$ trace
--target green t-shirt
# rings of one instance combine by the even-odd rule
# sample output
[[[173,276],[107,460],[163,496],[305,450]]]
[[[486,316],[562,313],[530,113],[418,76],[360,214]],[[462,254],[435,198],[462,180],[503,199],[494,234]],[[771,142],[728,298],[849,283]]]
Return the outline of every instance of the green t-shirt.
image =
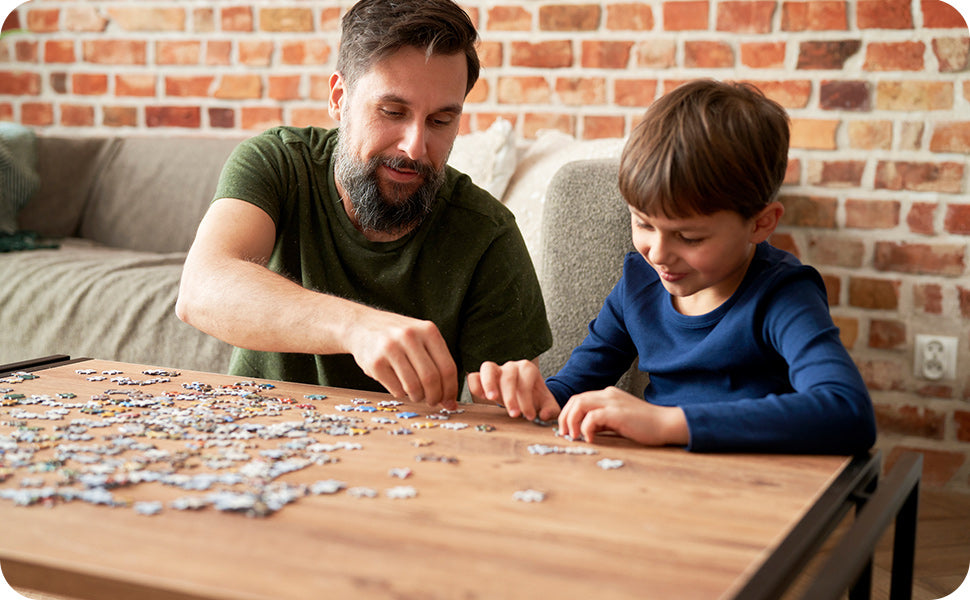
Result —
[[[277,225],[276,243],[267,267],[300,283],[306,288],[360,302],[376,308],[434,322],[445,339],[460,373],[477,370],[482,362],[534,358],[550,347],[552,339],[538,282],[529,254],[510,210],[450,166],[432,212],[413,232],[394,242],[370,242],[352,224],[339,200],[331,160],[338,129],[276,127],[242,143],[226,162],[215,198],[230,197],[250,202],[264,210]],[[349,354],[323,355],[270,353],[235,348],[228,371],[238,375],[380,391],[384,388],[363,373]]]

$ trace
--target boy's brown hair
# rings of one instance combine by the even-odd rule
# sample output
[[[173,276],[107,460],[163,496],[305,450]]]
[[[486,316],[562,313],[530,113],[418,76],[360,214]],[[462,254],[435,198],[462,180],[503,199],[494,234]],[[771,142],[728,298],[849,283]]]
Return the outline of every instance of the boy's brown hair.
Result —
[[[619,177],[619,188],[626,202],[642,213],[677,218],[710,214],[723,210],[735,211],[745,218],[753,217],[774,199],[783,181],[787,167],[789,140],[789,118],[784,109],[750,84],[697,80],[680,86],[656,101],[633,131],[622,152]]]
[[[351,87],[375,64],[401,48],[414,47],[423,51],[429,56],[436,54],[441,55],[464,54],[467,66],[466,95],[479,78],[480,64],[476,46],[478,35],[467,13],[451,0],[360,0],[342,17],[342,34],[337,59],[336,68]]]

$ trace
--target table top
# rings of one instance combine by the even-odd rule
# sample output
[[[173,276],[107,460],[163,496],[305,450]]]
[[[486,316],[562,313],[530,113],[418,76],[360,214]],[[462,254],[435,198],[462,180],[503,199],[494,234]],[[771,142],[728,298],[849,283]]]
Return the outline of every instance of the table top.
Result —
[[[734,596],[850,461],[847,457],[689,453],[679,448],[643,448],[617,437],[603,436],[594,445],[557,438],[553,428],[508,418],[500,407],[462,404],[464,412],[436,421],[437,410],[410,402],[386,411],[360,412],[350,407],[379,407],[386,395],[280,382],[259,391],[264,415],[241,414],[239,396],[216,400],[174,396],[194,381],[218,387],[239,383],[239,377],[184,371],[166,382],[120,387],[111,377],[146,381],[145,366],[94,360],[37,371],[38,379],[0,384],[9,394],[58,398],[55,402],[89,404],[85,413],[75,406],[58,420],[28,419],[26,413],[46,414],[52,403],[22,405],[9,398],[0,409],[0,457],[8,471],[0,491],[55,482],[64,472],[39,470],[57,451],[68,452],[66,466],[80,474],[108,461],[74,462],[122,439],[136,443],[118,455],[126,471],[169,471],[184,475],[246,473],[247,482],[192,492],[157,480],[110,489],[119,508],[77,501],[21,506],[0,496],[0,561],[5,573],[16,564],[23,581],[7,575],[11,585],[42,586],[50,592],[104,598],[126,585],[152,589],[156,598],[193,597],[220,599],[307,598],[309,591],[330,597],[515,598],[534,596],[616,598],[642,597],[725,598]],[[241,490],[267,484],[266,465],[328,456],[275,478],[293,490],[323,480],[339,480],[347,486],[337,493],[308,493],[266,516],[251,517],[210,507],[177,511],[170,503],[181,497],[207,498],[217,489]],[[234,417],[217,424],[163,428],[156,419],[138,434],[146,410],[174,419],[195,407]],[[12,438],[29,428],[42,437],[16,443],[23,467],[11,467]],[[162,406],[122,407],[118,399],[145,397],[167,398]],[[149,517],[132,508],[146,501],[162,501],[162,511]],[[77,441],[46,438],[85,430],[93,439]],[[517,491],[543,492],[541,503],[515,499]],[[228,442],[227,430],[246,430],[260,435]],[[376,497],[355,497],[350,488],[373,489]],[[390,490],[412,489],[415,497],[393,498]],[[623,461],[611,470],[597,464],[604,459]],[[122,371],[101,381],[87,380],[106,371]],[[392,477],[390,469],[410,469],[407,478]],[[85,422],[108,421],[108,428],[84,427]],[[25,459],[22,450],[28,446],[37,451]],[[537,445],[559,452],[535,453]],[[266,435],[275,426],[285,437]],[[66,392],[76,393],[76,399],[59,399]],[[290,444],[304,435],[313,441]]]

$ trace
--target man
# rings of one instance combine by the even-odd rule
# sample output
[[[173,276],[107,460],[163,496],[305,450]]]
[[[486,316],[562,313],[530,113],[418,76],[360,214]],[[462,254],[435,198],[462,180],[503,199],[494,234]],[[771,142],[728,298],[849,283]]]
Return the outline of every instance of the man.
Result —
[[[340,123],[339,130],[276,128],[240,144],[226,164],[214,201],[202,221],[185,265],[176,310],[180,319],[235,346],[229,372],[239,375],[388,391],[395,396],[454,409],[463,375],[487,360],[534,359],[551,345],[551,334],[531,260],[510,211],[445,163],[457,135],[464,99],[478,78],[477,33],[464,11],[449,0],[362,0],[345,14],[336,71],[330,78],[329,114]]]

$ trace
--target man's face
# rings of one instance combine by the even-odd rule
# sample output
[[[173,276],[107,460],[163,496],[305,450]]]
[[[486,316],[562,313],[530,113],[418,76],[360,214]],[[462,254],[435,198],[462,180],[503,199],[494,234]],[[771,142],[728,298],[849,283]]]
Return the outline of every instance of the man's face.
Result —
[[[339,72],[331,77],[330,112],[341,124],[335,163],[336,182],[348,213],[362,231],[402,235],[418,224],[431,210],[434,198],[444,178],[444,168],[458,130],[467,77],[467,66],[463,55],[433,55],[429,58],[416,48],[403,48],[375,65],[349,90]]]

